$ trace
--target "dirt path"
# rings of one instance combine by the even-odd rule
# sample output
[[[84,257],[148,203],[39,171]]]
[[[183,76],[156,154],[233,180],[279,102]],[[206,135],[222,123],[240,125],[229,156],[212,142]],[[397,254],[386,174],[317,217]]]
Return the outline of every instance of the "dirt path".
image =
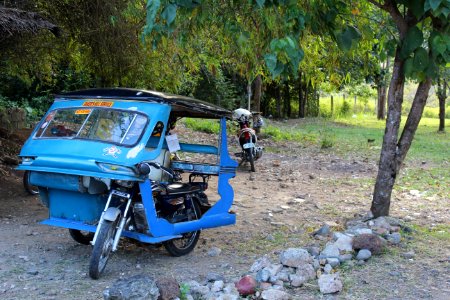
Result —
[[[345,220],[365,211],[370,207],[373,180],[376,170],[375,162],[357,158],[346,160],[312,148],[299,148],[297,144],[281,143],[276,146],[287,151],[285,155],[266,152],[256,164],[257,172],[251,175],[245,167],[240,168],[232,184],[236,194],[234,209],[237,214],[237,225],[203,231],[198,245],[194,252],[184,257],[175,258],[169,256],[163,247],[140,245],[124,241],[108,263],[105,273],[98,281],[91,280],[87,274],[91,247],[78,244],[70,238],[67,230],[38,224],[46,217],[47,211],[39,202],[38,197],[27,196],[23,190],[20,178],[12,176],[0,181],[0,284],[0,299],[102,299],[102,291],[120,277],[145,273],[154,276],[172,276],[181,281],[193,279],[201,282],[211,273],[222,274],[227,281],[234,281],[247,272],[254,260],[264,254],[276,255],[280,250],[291,246],[304,247],[311,245],[322,245],[326,242],[312,239],[310,233],[327,222],[337,230],[343,228]],[[385,255],[373,258],[365,265],[342,269],[345,290],[336,298],[350,299],[449,299],[450,291],[450,246],[447,240],[432,239],[428,241],[426,236],[414,234],[404,240],[399,247],[391,248]],[[407,195],[398,194],[393,201],[392,215],[401,218],[410,217],[411,224],[449,223],[449,198],[437,198],[423,209]],[[317,286],[312,284],[290,291],[296,299],[312,299],[331,298],[320,295]],[[216,246],[222,250],[219,256],[210,256],[207,251]],[[414,259],[404,259],[402,253],[412,250],[416,253]],[[214,199],[215,180],[211,180],[210,197]],[[263,144],[269,146],[274,143],[264,139]],[[209,135],[199,135],[197,139],[206,139]]]

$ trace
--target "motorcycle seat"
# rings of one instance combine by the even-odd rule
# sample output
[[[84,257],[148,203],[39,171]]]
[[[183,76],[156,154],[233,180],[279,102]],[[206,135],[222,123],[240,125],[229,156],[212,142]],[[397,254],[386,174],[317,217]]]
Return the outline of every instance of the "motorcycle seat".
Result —
[[[186,183],[173,183],[167,185],[166,188],[167,195],[180,195],[184,194],[197,192],[201,191],[201,189],[200,185],[193,185]]]

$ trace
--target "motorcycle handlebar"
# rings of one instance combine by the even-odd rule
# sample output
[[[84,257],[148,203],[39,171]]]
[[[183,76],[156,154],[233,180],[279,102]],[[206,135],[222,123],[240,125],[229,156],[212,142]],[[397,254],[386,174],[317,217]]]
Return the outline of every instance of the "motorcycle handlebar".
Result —
[[[160,169],[166,173],[171,177],[174,178],[175,176],[173,170],[165,167],[160,164],[156,162],[142,162],[137,165],[137,168],[140,174],[142,175],[146,175],[150,174],[151,170],[150,166],[151,167],[153,167],[157,169]]]

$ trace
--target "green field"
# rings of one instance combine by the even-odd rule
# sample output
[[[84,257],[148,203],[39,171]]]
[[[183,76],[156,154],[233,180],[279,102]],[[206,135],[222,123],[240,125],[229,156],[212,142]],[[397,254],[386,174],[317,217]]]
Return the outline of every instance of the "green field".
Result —
[[[289,141],[323,152],[327,152],[346,159],[367,159],[373,162],[377,162],[379,158],[385,126],[385,121],[379,121],[372,115],[359,114],[350,117],[333,119],[323,118],[292,119],[287,121],[280,121],[266,120],[266,126],[262,128],[261,137],[271,139],[278,142]],[[448,186],[450,186],[450,136],[447,132],[441,133],[437,132],[439,120],[434,118],[422,118],[410,149],[405,160],[405,164],[397,181],[396,189],[410,189],[425,190],[445,197],[449,196]],[[191,129],[216,134],[219,130],[218,122],[210,120],[199,120],[185,119],[185,125]],[[280,150],[275,147],[267,147],[266,151],[278,152]],[[450,119],[446,119],[446,124],[450,127]],[[402,117],[403,125],[407,117]]]

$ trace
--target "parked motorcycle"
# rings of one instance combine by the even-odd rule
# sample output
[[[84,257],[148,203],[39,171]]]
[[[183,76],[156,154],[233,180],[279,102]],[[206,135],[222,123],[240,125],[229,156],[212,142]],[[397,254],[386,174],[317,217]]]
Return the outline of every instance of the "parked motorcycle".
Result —
[[[263,147],[257,146],[257,136],[254,129],[252,129],[250,125],[250,121],[252,117],[252,113],[245,109],[241,108],[234,110],[232,116],[234,120],[238,122],[239,127],[238,136],[240,146],[242,151],[234,155],[241,158],[240,166],[245,162],[248,162],[250,165],[250,169],[253,173],[256,171],[254,163],[257,160],[262,156]]]
[[[28,171],[24,183],[38,186],[41,202],[49,209],[49,217],[42,224],[69,229],[70,236],[79,243],[93,246],[89,267],[89,276],[97,280],[104,271],[109,258],[118,248],[119,240],[123,237],[149,244],[163,244],[169,253],[175,256],[187,255],[197,244],[201,230],[235,224],[236,216],[231,210],[234,194],[229,180],[234,177],[237,163],[228,156],[226,120],[231,118],[230,111],[197,99],[151,91],[118,88],[114,89],[94,89],[71,92],[56,96],[54,103],[22,148],[20,155],[22,161],[17,170]],[[220,130],[217,145],[180,143],[175,135],[168,135],[175,122],[182,117],[220,119]],[[170,153],[176,151],[217,156],[216,164],[194,161],[170,160]],[[205,192],[210,176],[217,176],[217,193],[221,198],[210,205]],[[182,183],[181,172],[188,176]]]

